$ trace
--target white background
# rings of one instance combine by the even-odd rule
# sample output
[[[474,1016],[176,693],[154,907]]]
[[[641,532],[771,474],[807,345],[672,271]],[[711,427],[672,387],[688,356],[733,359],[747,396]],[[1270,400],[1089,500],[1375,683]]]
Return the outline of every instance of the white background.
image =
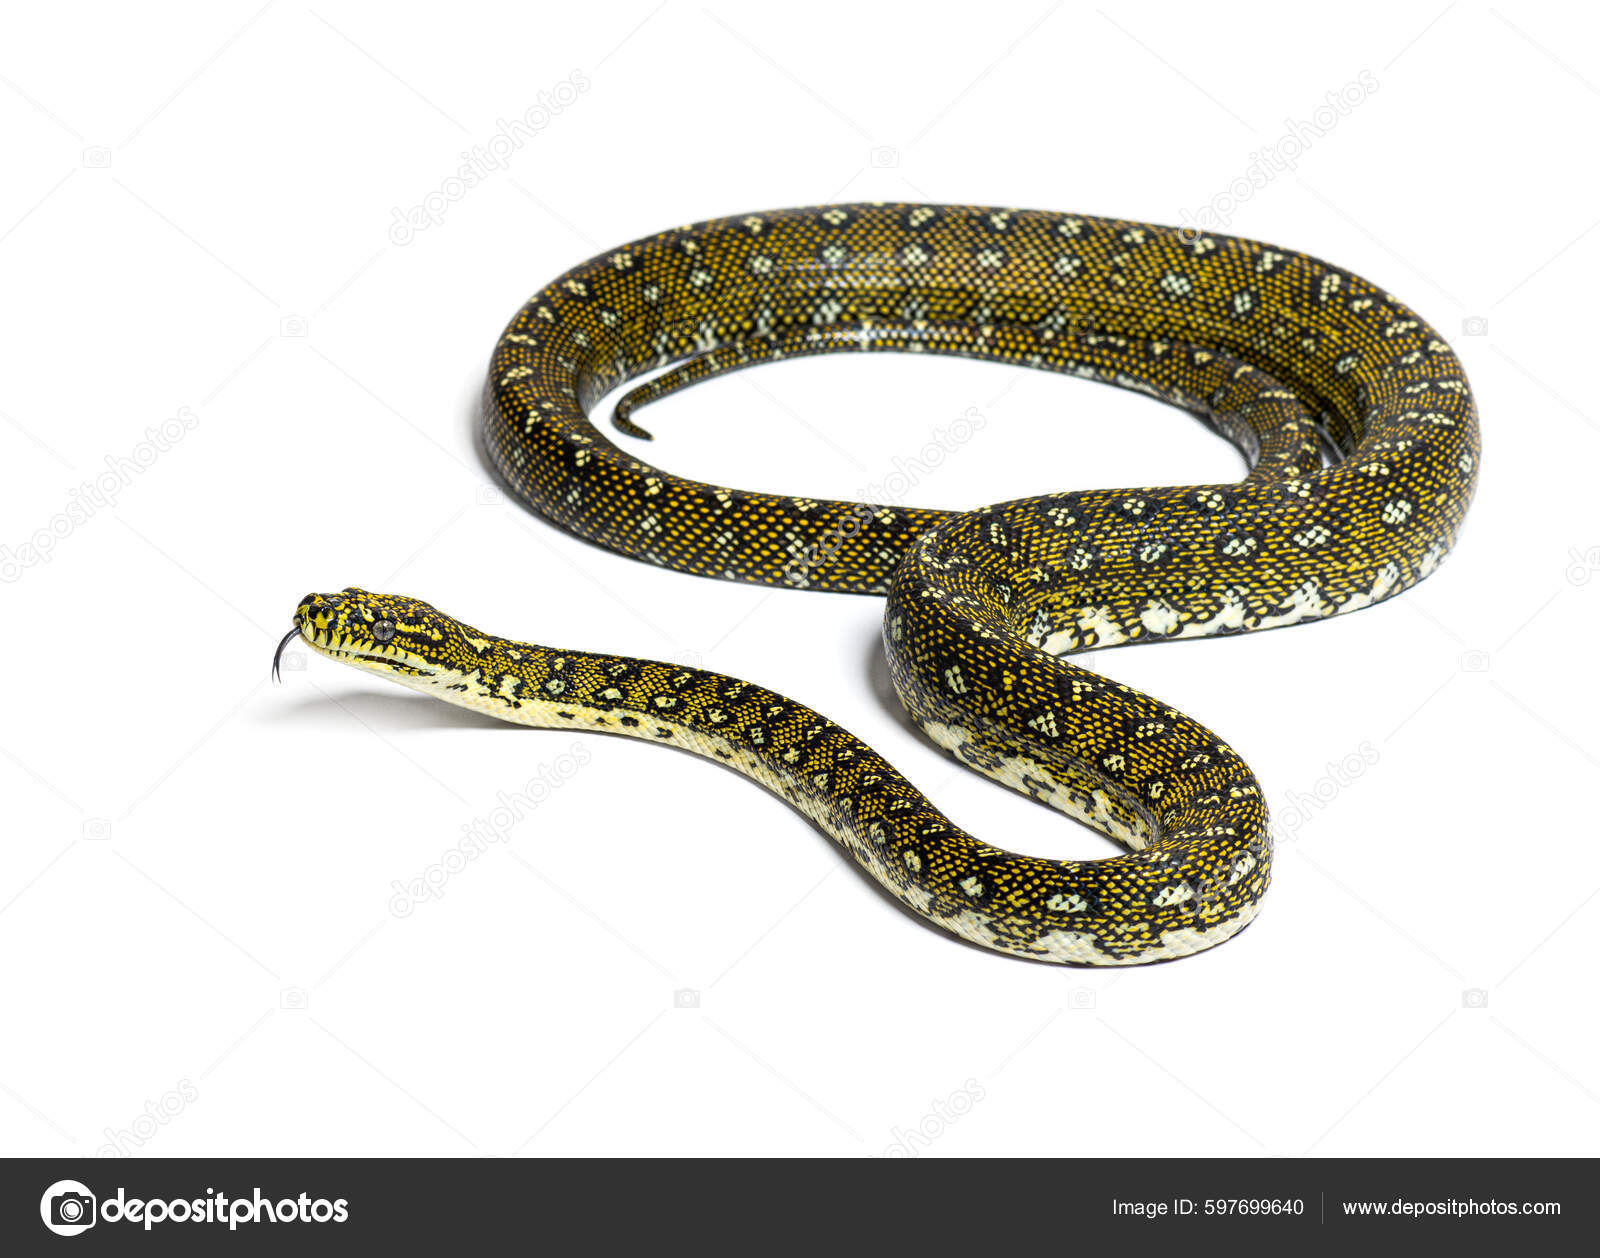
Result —
[[[1596,1154],[1600,1149],[1592,943],[1600,924],[1593,626],[1600,597],[1592,299],[1600,248],[1591,156],[1600,100],[1596,18],[1571,5],[1128,6],[799,4],[367,5],[13,6],[0,33],[0,495],[4,545],[17,548],[182,407],[195,424],[32,565],[6,571],[0,783],[8,808],[0,887],[0,1153],[481,1154],[665,1153],[946,1154]],[[802,818],[731,772],[639,743],[499,726],[315,658],[270,686],[268,658],[301,594],[354,584],[413,593],[504,636],[700,662],[795,695],[872,741],[968,828],[1009,848],[1064,857],[1110,855],[1107,842],[959,768],[903,722],[878,660],[879,601],[700,581],[598,552],[497,497],[474,443],[476,397],[493,339],[524,298],[571,264],[644,233],[710,215],[832,200],[912,199],[1034,206],[1173,222],[1227,188],[1261,151],[1367,70],[1379,88],[1231,214],[1231,230],[1324,256],[1389,286],[1445,332],[1466,359],[1486,428],[1481,490],[1456,554],[1424,586],[1374,611],[1289,632],[1125,649],[1086,661],[1191,711],[1246,753],[1283,823],[1273,887],[1255,926],[1203,957],[1119,974],[1029,965],[961,945],[896,910]],[[909,497],[956,508],[1059,488],[1199,482],[1242,473],[1237,457],[1190,419],[1141,398],[977,364],[880,358],[786,364],[708,384],[645,413],[661,465],[728,485],[854,497],[970,406],[989,422]],[[495,172],[402,244],[389,229],[510,120],[577,73],[589,86]],[[390,903],[498,801],[567,756],[585,760],[499,843],[402,918]],[[1329,763],[1370,762],[1340,786]]]

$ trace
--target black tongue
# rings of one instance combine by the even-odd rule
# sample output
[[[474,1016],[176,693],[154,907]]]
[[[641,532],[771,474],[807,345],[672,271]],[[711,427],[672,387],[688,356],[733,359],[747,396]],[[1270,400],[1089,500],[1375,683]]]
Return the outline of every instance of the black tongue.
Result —
[[[290,641],[300,636],[300,629],[298,625],[289,631],[280,642],[274,654],[272,666],[272,677],[275,682],[281,681],[280,664],[283,653]]]

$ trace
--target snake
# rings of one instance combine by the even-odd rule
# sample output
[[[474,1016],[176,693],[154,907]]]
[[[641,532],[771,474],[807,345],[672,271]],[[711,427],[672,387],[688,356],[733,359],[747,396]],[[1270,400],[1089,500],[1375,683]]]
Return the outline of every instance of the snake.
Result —
[[[1270,880],[1274,838],[1262,786],[1242,755],[1206,727],[1158,699],[1078,665],[1067,657],[1120,644],[1227,635],[1303,623],[1376,605],[1429,576],[1454,544],[1475,489],[1480,446],[1476,408],[1460,360],[1433,327],[1381,287],[1292,249],[1190,228],[1014,208],[871,202],[727,216],[673,228],[605,252],[569,271],[529,299],[498,338],[484,388],[481,432],[486,456],[508,493],[561,529],[615,553],[687,574],[796,590],[884,596],[883,645],[892,686],[917,727],[964,765],[1098,830],[1122,849],[1099,860],[1047,860],[1010,851],[958,826],[872,747],[809,707],[755,683],[681,663],[539,645],[482,632],[416,598],[353,588],[303,597],[290,632],[320,654],[510,723],[628,735],[709,757],[756,781],[803,813],[901,905],[959,938],[1011,956],[1076,965],[1134,965],[1191,955],[1229,939],[1255,918]],[[751,491],[700,482],[654,467],[598,430],[590,411],[626,384],[611,421],[634,442],[651,437],[634,419],[640,408],[699,382],[759,364],[843,352],[930,353],[1050,371],[1136,391],[1191,413],[1242,453],[1248,474],[1228,483],[1053,492],[959,512]],[[716,900],[756,892],[701,876],[673,892],[695,916],[715,918]],[[1316,719],[1291,701],[1292,679],[1256,680],[1277,695],[1276,719]],[[557,597],[544,580],[525,578],[529,598]],[[674,801],[652,797],[631,807],[668,810]]]

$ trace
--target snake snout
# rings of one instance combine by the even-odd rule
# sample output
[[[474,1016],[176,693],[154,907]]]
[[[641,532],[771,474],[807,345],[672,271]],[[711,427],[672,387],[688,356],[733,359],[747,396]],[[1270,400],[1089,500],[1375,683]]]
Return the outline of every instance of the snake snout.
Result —
[[[328,624],[331,618],[334,596],[326,596],[313,592],[301,597],[292,618],[293,627],[280,641],[273,657],[272,674],[274,680],[280,680],[280,669],[285,650],[294,639],[304,636],[314,642],[316,630]]]
[[[328,610],[335,606],[339,595],[327,595],[316,592],[311,592],[302,597],[296,611],[297,616],[313,613],[320,610]]]

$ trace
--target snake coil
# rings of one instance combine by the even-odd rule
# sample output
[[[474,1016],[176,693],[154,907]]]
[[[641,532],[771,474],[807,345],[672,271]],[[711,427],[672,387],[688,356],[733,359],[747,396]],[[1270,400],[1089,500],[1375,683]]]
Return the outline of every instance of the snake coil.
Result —
[[[316,649],[448,700],[526,724],[597,729],[672,743],[728,763],[799,806],[902,904],[968,940],[1008,953],[1055,962],[1126,965],[1185,955],[1225,940],[1251,920],[1269,881],[1272,839],[1261,787],[1238,753],[1188,716],[1062,657],[1120,643],[1240,632],[1313,620],[1379,603],[1430,574],[1453,543],[1473,493],[1479,451],[1475,408],[1460,362],[1435,331],[1393,297],[1343,269],[1259,242],[1118,220],[1010,209],[874,203],[748,214],[672,229],[594,257],[532,297],[495,346],[485,393],[483,437],[492,463],[518,498],[562,527],[612,551],[687,573],[793,588],[887,595],[883,637],[894,687],[919,726],[967,765],[1089,824],[1129,849],[1105,861],[1055,862],[1008,853],[961,830],[872,749],[812,710],[754,684],[699,669],[600,653],[558,650],[487,636],[414,599],[355,590],[305,597],[295,627]],[[692,481],[650,466],[600,434],[588,416],[597,399],[643,373],[668,369],[623,397],[613,422],[638,438],[637,408],[704,378],[776,359],[853,350],[952,354],[1051,370],[1138,390],[1200,416],[1252,460],[1240,483],[1053,493],[961,513],[750,492]]]

